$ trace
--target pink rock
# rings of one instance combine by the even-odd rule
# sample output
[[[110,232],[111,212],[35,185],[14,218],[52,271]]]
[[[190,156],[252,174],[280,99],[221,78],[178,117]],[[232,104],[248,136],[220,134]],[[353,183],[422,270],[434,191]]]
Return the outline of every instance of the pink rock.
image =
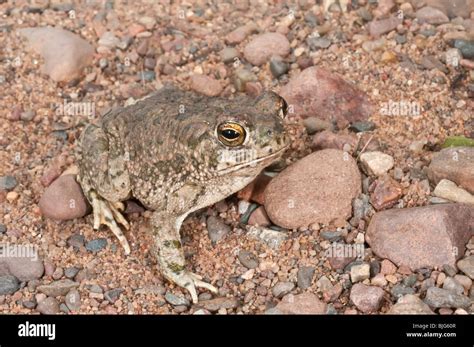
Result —
[[[297,295],[289,294],[285,296],[282,300],[276,307],[278,312],[284,314],[325,314],[327,309],[327,305],[323,302],[315,295],[311,293],[303,293]]]
[[[449,16],[449,18],[461,17],[465,18],[469,18],[470,14],[474,11],[474,0],[426,0],[426,5],[439,9],[444,13]]]
[[[368,286],[364,284],[358,283],[351,288],[350,297],[351,300],[359,310],[365,313],[372,313],[377,311],[380,307],[382,303],[384,294],[384,290],[379,287],[373,286]]]
[[[332,269],[336,270],[343,269],[349,264],[357,258],[355,257],[342,257],[332,256],[328,256],[328,260]]]
[[[374,15],[378,18],[382,17],[390,13],[391,10],[395,7],[395,3],[394,0],[380,0],[379,2],[378,0],[378,5],[376,9],[373,11]]]
[[[94,53],[94,48],[86,41],[74,33],[59,28],[45,27],[40,28],[25,28],[19,29],[19,33],[27,39],[31,48],[43,57],[45,62],[42,68],[42,73],[46,74],[53,80],[57,82],[68,82],[80,76],[84,68],[89,65],[92,61]]]
[[[237,28],[231,32],[226,36],[226,41],[230,44],[237,44],[245,40],[246,37],[252,33],[257,31],[257,27],[253,24],[248,24]]]
[[[474,207],[466,204],[444,204],[411,208],[386,210],[375,214],[372,219],[366,233],[366,239],[375,254],[379,256],[390,260],[399,266],[405,265],[414,270],[425,267],[431,268],[436,267],[441,267],[446,264],[454,267],[458,258],[464,254],[466,244],[474,234]]]
[[[367,95],[361,91],[354,85],[347,82],[338,75],[327,71],[325,69],[313,66],[304,70],[299,74],[291,78],[289,82],[281,90],[282,97],[286,100],[290,107],[290,111],[304,118],[313,116],[325,120],[331,121],[335,120],[341,129],[350,123],[357,121],[362,121],[367,120],[371,113],[371,107]]]
[[[440,24],[441,24],[449,22],[449,19],[446,14],[444,14],[441,10],[428,6],[426,6],[416,11],[416,17],[421,25],[423,23],[435,24],[433,25]]]
[[[353,150],[357,144],[357,136],[354,134],[336,134],[329,130],[325,130],[318,133],[313,136],[312,147],[319,150],[322,149],[330,148],[342,150],[347,143]]]
[[[402,188],[399,183],[392,179],[388,176],[384,176],[384,178],[377,180],[375,188],[371,196],[371,203],[376,210],[380,210],[391,207],[397,202],[402,195]]]
[[[84,195],[80,186],[75,179],[75,175],[63,175],[53,182],[45,191],[39,202],[39,206],[42,214],[46,217],[59,220],[66,220],[80,218],[86,215],[89,211],[90,207]]]
[[[351,216],[352,210],[352,201],[361,191],[361,177],[356,162],[349,154],[339,150],[327,149],[309,155],[288,167],[270,182],[265,191],[265,208],[269,217],[276,224],[289,229],[309,226],[314,223],[328,224],[338,221],[345,220]]]
[[[237,197],[244,200],[248,201],[252,201],[262,205],[264,204],[264,192],[266,188],[272,179],[269,175],[261,174],[256,178],[249,184],[237,193]]]
[[[382,275],[386,275],[393,274],[396,272],[397,268],[392,262],[387,259],[384,259],[381,263],[381,268],[380,272]]]
[[[290,44],[288,40],[284,35],[277,33],[268,32],[257,36],[250,42],[245,46],[244,51],[244,56],[247,61],[254,65],[258,66],[263,64],[267,62],[273,55],[284,57],[290,53]]]
[[[13,275],[21,281],[29,281],[34,279],[38,279],[44,274],[44,267],[43,262],[38,253],[37,250],[30,245],[20,245],[6,244],[2,252],[3,256],[0,259],[0,275]]]
[[[367,27],[371,36],[376,38],[393,30],[396,29],[397,26],[403,22],[403,20],[398,17],[394,16],[391,16],[391,17],[384,19],[379,20],[375,20],[369,23]]]
[[[252,213],[249,218],[248,223],[250,225],[267,226],[271,224],[271,223],[266,212],[264,207],[260,206],[255,210]]]
[[[222,86],[220,82],[211,77],[198,74],[196,74],[191,77],[191,88],[195,91],[202,94],[209,96],[215,96],[219,95],[222,91]]]
[[[442,150],[433,156],[432,160],[428,168],[428,176],[431,182],[436,185],[443,179],[447,179],[455,183],[459,186],[474,194],[474,147],[450,147]]]

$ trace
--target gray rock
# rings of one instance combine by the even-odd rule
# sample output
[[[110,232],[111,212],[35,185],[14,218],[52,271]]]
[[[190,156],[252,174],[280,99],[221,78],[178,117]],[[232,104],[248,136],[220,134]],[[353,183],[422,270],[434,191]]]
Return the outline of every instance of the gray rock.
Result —
[[[103,238],[97,238],[99,239],[95,239],[88,242],[87,243],[85,247],[88,251],[93,252],[97,252],[103,249],[107,246],[107,239]]]
[[[17,183],[15,177],[6,175],[8,176],[1,176],[0,179],[0,190],[8,191],[11,190],[16,187]]]
[[[71,312],[71,311],[65,303],[60,303],[59,308],[60,308],[60,312],[66,313],[67,314]]]
[[[453,277],[457,274],[457,270],[452,266],[448,264],[444,264],[443,266],[443,270],[448,276]]]
[[[276,285],[272,288],[272,292],[275,297],[280,298],[281,298],[292,291],[293,290],[295,286],[294,283],[290,282],[279,282],[275,284]]]
[[[81,305],[81,300],[80,293],[75,289],[71,289],[67,294],[65,298],[65,303],[68,309],[72,311],[77,311],[80,309]]]
[[[351,124],[350,129],[351,130],[357,133],[362,132],[366,132],[374,130],[375,128],[376,127],[374,122],[368,121],[359,121]]]
[[[415,292],[415,290],[413,288],[405,286],[406,285],[396,284],[391,290],[391,292],[392,296],[396,299],[398,299],[408,294],[414,294]]]
[[[67,278],[72,279],[76,276],[80,269],[76,267],[67,267],[64,272],[64,274],[66,277]]]
[[[328,39],[323,37],[309,37],[306,41],[310,49],[310,50],[314,51],[315,50],[324,49],[328,48],[331,44],[332,43],[331,40]]]
[[[55,298],[51,297],[48,297],[43,300],[39,302],[36,308],[36,310],[42,314],[48,315],[60,313],[60,307],[58,302]]]
[[[310,266],[303,266],[298,269],[297,276],[297,284],[300,289],[306,289],[310,287],[314,276],[315,270],[315,268]]]
[[[190,304],[189,300],[184,297],[175,295],[170,292],[167,292],[165,295],[165,300],[170,304],[174,306],[189,306]]]
[[[288,63],[284,62],[280,57],[272,57],[270,61],[270,70],[272,74],[275,78],[279,78],[282,75],[288,72],[289,68],[289,67]]]
[[[242,265],[249,269],[254,269],[258,267],[259,263],[258,257],[254,254],[251,252],[245,250],[241,250],[238,255],[239,260]]]
[[[320,237],[331,242],[335,242],[341,239],[343,233],[342,230],[338,230],[334,231],[321,231],[319,235],[320,235]]]
[[[395,37],[395,41],[399,44],[405,44],[407,42],[407,38],[406,35],[402,35],[398,34]]]
[[[411,287],[416,283],[417,279],[417,275],[416,274],[412,274],[403,279],[403,284],[407,287]]]
[[[231,230],[231,229],[221,218],[213,216],[209,216],[207,220],[207,227],[210,240],[214,243],[216,243],[223,239]]]
[[[443,285],[443,289],[447,290],[453,293],[458,295],[462,295],[464,292],[464,287],[457,281],[453,278],[452,277],[448,277],[444,280]]]
[[[4,224],[0,224],[0,235],[5,233],[7,230],[6,226]]]
[[[239,306],[239,302],[236,298],[220,297],[221,298],[216,298],[207,300],[199,301],[198,306],[202,307],[206,310],[210,312],[216,312],[220,310],[220,309],[224,309],[228,310],[237,308]]]
[[[94,284],[86,286],[91,293],[93,293],[102,294],[103,292],[103,291],[102,287],[96,284]]]
[[[34,299],[32,300],[25,300],[22,302],[23,306],[24,307],[28,309],[33,309],[35,308],[37,304],[35,300]]]
[[[426,298],[424,299],[425,303],[432,307],[437,308],[468,308],[471,304],[471,300],[467,297],[463,295],[455,294],[448,290],[435,287],[432,287],[427,290]]]
[[[223,62],[227,64],[230,63],[234,62],[240,55],[237,49],[232,47],[225,47],[220,53],[220,57]]]
[[[375,276],[379,273],[380,273],[381,267],[381,265],[379,261],[377,260],[375,260],[370,263],[370,277],[374,277]]]
[[[460,270],[472,279],[474,279],[474,255],[472,255],[470,256],[465,258],[458,261],[457,265]]]
[[[69,237],[67,241],[67,245],[75,248],[79,248],[85,245],[85,238],[83,235],[79,234],[73,234],[73,235]]]
[[[460,49],[461,53],[465,59],[474,59],[474,40],[468,40],[458,39],[454,41],[454,47]]]
[[[427,305],[420,299],[416,296],[412,294],[407,294],[399,299],[396,304],[391,307],[388,313],[391,314],[435,314],[428,305]]]
[[[0,295],[9,295],[14,293],[18,290],[20,289],[20,284],[17,278],[11,275],[4,275],[0,276]]]
[[[114,302],[117,301],[121,294],[122,293],[124,292],[124,289],[120,288],[116,288],[106,291],[104,294],[104,298],[110,302],[112,303],[116,303]]]
[[[147,71],[142,71],[137,73],[137,79],[143,81],[154,81],[156,77],[156,75],[154,71],[153,71],[145,70]]]
[[[38,286],[37,289],[38,291],[43,293],[49,296],[54,297],[61,296],[65,296],[71,289],[79,287],[79,283],[73,281],[69,279],[63,279],[61,280],[55,281],[49,284],[43,285]]]

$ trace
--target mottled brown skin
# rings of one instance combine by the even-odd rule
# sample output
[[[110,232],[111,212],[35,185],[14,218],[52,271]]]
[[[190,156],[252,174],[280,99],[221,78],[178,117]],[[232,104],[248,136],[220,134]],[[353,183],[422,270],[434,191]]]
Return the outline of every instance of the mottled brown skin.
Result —
[[[286,104],[283,99],[274,93],[268,92],[256,99],[239,97],[232,100],[208,97],[174,88],[164,88],[155,94],[128,107],[117,109],[105,115],[100,126],[88,125],[84,131],[81,143],[82,153],[79,181],[94,210],[94,227],[98,228],[102,224],[108,225],[124,246],[126,253],[131,252],[127,241],[116,221],[128,228],[128,222],[121,216],[122,201],[134,197],[149,209],[154,211],[152,219],[154,243],[159,264],[165,277],[188,290],[191,294],[193,301],[197,301],[196,287],[203,287],[215,292],[214,287],[202,281],[200,277],[186,270],[179,232],[181,224],[189,213],[213,204],[241,189],[254,179],[265,167],[280,158],[289,143],[283,125],[283,116]],[[223,136],[219,126],[231,122],[245,130],[245,136],[238,139],[244,143],[231,147]]]

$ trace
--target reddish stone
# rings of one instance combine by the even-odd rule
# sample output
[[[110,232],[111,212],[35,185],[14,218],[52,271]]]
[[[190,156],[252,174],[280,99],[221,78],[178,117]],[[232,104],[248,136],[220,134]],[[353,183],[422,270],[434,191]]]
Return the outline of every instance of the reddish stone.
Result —
[[[375,189],[371,195],[371,203],[376,210],[380,210],[388,208],[393,206],[399,199],[402,195],[402,188],[399,183],[392,179],[388,176],[385,177],[376,181]]]
[[[289,294],[285,296],[282,300],[276,307],[278,312],[284,314],[325,314],[327,309],[327,305],[323,302],[315,295],[311,293],[303,293],[297,295]]]
[[[281,94],[290,106],[289,110],[304,118],[313,116],[322,119],[336,122],[339,128],[343,128],[350,123],[367,120],[371,113],[371,105],[366,94],[358,89],[355,85],[346,81],[338,75],[319,67],[313,66],[304,70],[299,74],[290,79],[289,83],[284,86],[281,90]]]
[[[267,186],[273,178],[265,174],[261,174],[256,178],[249,184],[237,193],[237,198],[247,201],[252,201],[262,205],[264,204],[264,193]]]
[[[376,213],[373,217],[367,230],[366,239],[375,254],[379,256],[390,260],[399,266],[406,265],[412,270],[426,267],[430,268],[441,267],[446,264],[454,267],[457,259],[464,254],[466,244],[474,234],[474,206],[463,204],[442,204],[420,207],[388,210]]]

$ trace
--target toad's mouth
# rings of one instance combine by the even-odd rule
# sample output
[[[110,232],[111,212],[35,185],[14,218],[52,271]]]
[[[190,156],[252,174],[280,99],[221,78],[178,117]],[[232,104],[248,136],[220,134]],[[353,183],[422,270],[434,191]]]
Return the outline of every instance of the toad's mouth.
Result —
[[[260,166],[259,164],[263,162],[268,162],[268,165],[272,162],[277,158],[279,157],[288,149],[289,145],[287,145],[272,153],[262,157],[256,158],[252,160],[240,163],[220,170],[218,170],[219,174],[225,175],[242,169],[247,167]]]

